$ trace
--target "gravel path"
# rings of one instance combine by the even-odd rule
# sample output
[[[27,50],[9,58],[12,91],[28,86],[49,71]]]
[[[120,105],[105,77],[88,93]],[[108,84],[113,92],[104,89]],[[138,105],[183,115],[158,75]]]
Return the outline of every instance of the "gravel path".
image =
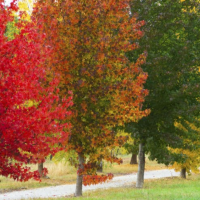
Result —
[[[54,186],[36,189],[27,190],[19,191],[15,191],[7,193],[0,194],[0,200],[15,200],[37,198],[61,197],[64,196],[69,195],[73,195],[75,191],[75,184],[70,184],[72,185],[66,185]],[[95,185],[87,186],[83,186],[83,191],[100,189],[104,189],[116,187],[122,187],[120,186],[135,184],[136,180],[136,174],[128,174],[130,175],[125,175],[117,177],[115,177],[110,181],[106,183]],[[144,178],[147,179],[154,179],[168,177],[172,177],[177,176],[180,174],[179,173],[172,170],[165,169],[163,170],[149,171],[145,172],[145,174]]]

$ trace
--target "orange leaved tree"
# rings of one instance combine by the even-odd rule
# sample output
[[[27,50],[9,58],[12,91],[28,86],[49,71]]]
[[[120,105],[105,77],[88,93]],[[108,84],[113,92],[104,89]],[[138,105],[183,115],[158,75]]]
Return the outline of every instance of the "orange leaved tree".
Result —
[[[138,47],[138,40],[143,34],[139,29],[145,22],[136,22],[136,17],[130,17],[129,0],[68,0],[46,1],[42,0],[37,2],[33,15],[37,20],[42,32],[46,34],[45,44],[49,46],[54,52],[51,58],[47,64],[55,71],[60,73],[62,77],[62,84],[60,84],[60,95],[65,96],[69,90],[73,90],[73,98],[74,104],[72,108],[72,116],[70,120],[73,126],[70,141],[66,145],[66,149],[72,149],[77,152],[79,163],[77,173],[77,185],[75,195],[78,196],[82,195],[82,181],[84,185],[95,184],[106,180],[112,178],[112,175],[97,175],[96,170],[97,164],[100,160],[104,159],[111,162],[121,162],[121,160],[115,157],[111,157],[109,153],[109,148],[122,145],[126,139],[125,137],[117,137],[113,128],[118,125],[122,125],[126,122],[133,121],[137,121],[144,116],[148,114],[148,110],[142,111],[142,103],[145,97],[149,92],[142,87],[148,75],[142,71],[141,64],[145,62],[145,54],[141,54],[139,58],[135,58],[135,63],[131,63],[126,56],[126,52],[131,51]]]

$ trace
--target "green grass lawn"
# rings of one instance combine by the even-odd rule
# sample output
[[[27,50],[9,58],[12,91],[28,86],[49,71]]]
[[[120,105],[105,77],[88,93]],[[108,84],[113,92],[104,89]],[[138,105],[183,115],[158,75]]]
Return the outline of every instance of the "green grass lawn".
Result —
[[[66,199],[73,200],[105,200],[103,199],[110,200],[199,200],[200,198],[200,175],[193,175],[184,180],[180,178],[169,178],[153,180],[149,180],[145,181],[145,184],[144,189],[136,189],[134,186],[130,187],[119,188],[103,190],[91,191],[84,192],[83,197],[77,198],[72,197],[70,198],[56,198],[56,200],[62,200]]]

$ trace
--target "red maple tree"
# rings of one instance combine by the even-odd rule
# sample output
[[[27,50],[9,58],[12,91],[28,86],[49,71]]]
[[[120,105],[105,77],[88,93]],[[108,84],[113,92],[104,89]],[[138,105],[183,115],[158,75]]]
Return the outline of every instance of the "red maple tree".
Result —
[[[66,123],[60,123],[61,120],[66,119],[66,116],[70,115],[70,111],[67,111],[68,107],[72,105],[72,97],[60,99],[58,95],[59,90],[57,87],[59,83],[59,79],[58,75],[51,76],[51,80],[47,79],[47,75],[45,69],[45,60],[50,53],[44,45],[41,51],[41,41],[44,36],[38,34],[37,29],[32,28],[34,22],[23,24],[23,28],[19,20],[18,24],[20,28],[20,34],[16,35],[14,40],[8,41],[5,35],[6,27],[7,23],[13,20],[12,12],[17,10],[15,3],[11,3],[11,6],[5,9],[2,1],[0,1],[0,141],[1,145],[0,152],[0,175],[13,178],[20,181],[25,181],[31,178],[38,179],[39,175],[37,171],[31,172],[29,168],[23,165],[25,163],[37,163],[45,158],[49,153],[53,154],[62,148],[57,143],[68,140],[70,124]],[[30,106],[30,101],[33,104]]]

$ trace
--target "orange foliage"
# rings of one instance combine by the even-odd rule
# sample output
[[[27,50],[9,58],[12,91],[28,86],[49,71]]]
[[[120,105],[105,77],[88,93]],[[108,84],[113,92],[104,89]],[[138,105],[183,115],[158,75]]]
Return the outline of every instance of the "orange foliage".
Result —
[[[93,176],[89,175],[84,175],[83,178],[83,182],[84,186],[90,185],[92,184],[96,184],[106,182],[107,180],[111,180],[113,178],[113,174],[108,173],[110,174],[106,175],[91,175]]]
[[[119,159],[112,157],[108,154],[108,149],[114,146],[119,146],[123,144],[126,139],[122,137],[118,138],[112,128],[118,125],[123,125],[128,122],[137,121],[148,114],[149,110],[142,111],[142,105],[144,98],[149,92],[142,87],[147,78],[147,74],[142,71],[141,66],[145,61],[146,55],[142,54],[135,63],[131,63],[126,56],[126,52],[131,51],[138,47],[137,41],[144,34],[139,30],[145,21],[136,22],[136,18],[130,16],[129,7],[129,0],[63,0],[51,1],[39,0],[36,5],[33,16],[37,18],[38,22],[41,26],[41,31],[47,35],[44,45],[47,45],[53,52],[52,56],[47,63],[53,70],[60,73],[62,77],[62,83],[60,86],[60,95],[65,96],[69,90],[73,90],[73,97],[74,105],[72,108],[72,115],[71,122],[73,126],[69,143],[67,147],[74,150],[79,154],[87,156],[87,163],[96,162],[101,159],[105,159],[114,162],[119,162]],[[85,176],[84,180],[91,180],[87,184],[94,179]],[[96,178],[100,181],[106,178]]]

